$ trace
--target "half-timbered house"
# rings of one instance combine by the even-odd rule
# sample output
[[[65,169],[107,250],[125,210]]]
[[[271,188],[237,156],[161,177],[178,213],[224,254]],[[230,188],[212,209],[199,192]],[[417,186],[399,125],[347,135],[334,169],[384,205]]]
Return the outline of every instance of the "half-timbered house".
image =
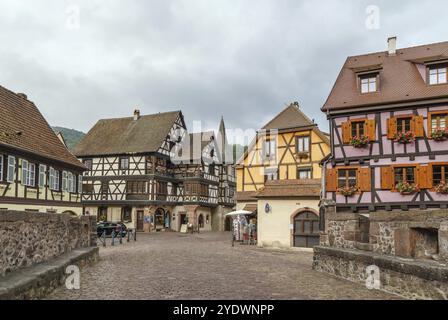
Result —
[[[348,57],[322,110],[328,115],[331,131],[331,155],[324,163],[325,170],[324,197],[322,211],[327,213],[326,223],[321,226],[323,231],[322,243],[336,247],[370,249],[377,253],[407,257],[437,257],[444,250],[441,241],[443,225],[447,223],[448,191],[448,129],[447,125],[448,115],[448,42],[413,47],[396,50],[396,38],[389,38],[388,51]]]
[[[320,162],[329,152],[329,138],[300,109],[298,103],[293,103],[286,108],[260,130],[256,133],[256,137],[237,165],[237,208],[258,213],[258,236],[259,244],[263,246],[302,247],[310,247],[319,242],[319,205],[321,185],[321,171]]]
[[[178,111],[141,116],[137,109],[133,117],[101,120],[93,127],[75,149],[75,153],[89,170],[84,177],[83,201],[86,214],[97,215],[99,220],[123,221],[139,231],[164,230],[172,230],[179,231],[182,225],[189,224],[203,230],[213,230],[212,220],[214,215],[222,209],[219,201],[220,183],[220,170],[219,153],[213,133],[188,134],[182,112]]]
[[[26,95],[12,92],[0,86],[0,210],[31,211],[39,212],[66,213],[77,215],[82,215],[81,195],[82,173],[86,168],[66,148],[48,124],[34,103],[28,100]]]

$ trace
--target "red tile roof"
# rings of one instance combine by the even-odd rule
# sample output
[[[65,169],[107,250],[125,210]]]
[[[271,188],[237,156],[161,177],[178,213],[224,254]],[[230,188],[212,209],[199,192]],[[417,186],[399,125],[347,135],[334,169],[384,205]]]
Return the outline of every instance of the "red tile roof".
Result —
[[[81,170],[85,169],[81,162],[65,147],[51,128],[34,103],[28,100],[25,95],[15,93],[1,86],[0,87],[0,145],[19,149],[32,154],[74,166]]]
[[[448,85],[430,86],[426,84],[425,79],[419,71],[418,65],[424,66],[424,63],[437,61],[448,60],[448,42],[438,43],[402,49],[397,50],[396,55],[390,55],[386,52],[373,53],[364,55],[349,57],[345,63],[327,100],[321,111],[327,111],[347,109],[351,108],[419,101],[419,100],[448,98]],[[375,69],[380,71],[380,91],[377,93],[361,94],[357,82],[357,73]]]

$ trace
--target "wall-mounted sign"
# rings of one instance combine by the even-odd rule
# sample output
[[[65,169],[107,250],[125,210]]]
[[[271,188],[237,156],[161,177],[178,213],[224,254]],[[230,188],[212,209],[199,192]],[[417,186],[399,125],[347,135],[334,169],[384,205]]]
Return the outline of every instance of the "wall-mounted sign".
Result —
[[[266,214],[271,213],[272,209],[272,207],[267,203],[265,206],[265,212]]]

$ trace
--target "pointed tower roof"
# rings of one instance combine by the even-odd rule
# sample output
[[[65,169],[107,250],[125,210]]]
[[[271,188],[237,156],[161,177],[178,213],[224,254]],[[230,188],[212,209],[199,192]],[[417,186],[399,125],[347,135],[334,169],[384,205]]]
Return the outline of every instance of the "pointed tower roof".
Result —
[[[316,124],[311,120],[300,110],[298,102],[294,102],[287,107],[262,128],[264,130],[272,130],[277,129],[277,130],[303,127],[307,127],[316,126]]]
[[[226,132],[225,122],[224,121],[224,117],[222,116],[219,128],[217,137],[217,141],[222,161],[225,163],[230,159],[233,157],[232,154],[232,150],[230,150],[228,143]]]

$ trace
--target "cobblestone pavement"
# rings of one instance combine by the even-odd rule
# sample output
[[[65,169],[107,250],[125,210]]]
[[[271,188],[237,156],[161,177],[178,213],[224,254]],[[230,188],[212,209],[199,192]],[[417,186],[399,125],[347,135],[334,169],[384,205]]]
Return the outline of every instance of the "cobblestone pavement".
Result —
[[[84,269],[81,276],[81,290],[71,291],[64,288],[57,289],[48,299],[199,299],[257,299],[396,299],[396,297],[377,291],[368,290],[363,286],[313,271],[311,267],[313,253],[305,252],[270,250],[238,245],[233,249],[230,244],[230,233],[209,233],[190,235],[171,233],[158,234],[138,234],[138,242],[100,249],[101,260],[95,265]]]

